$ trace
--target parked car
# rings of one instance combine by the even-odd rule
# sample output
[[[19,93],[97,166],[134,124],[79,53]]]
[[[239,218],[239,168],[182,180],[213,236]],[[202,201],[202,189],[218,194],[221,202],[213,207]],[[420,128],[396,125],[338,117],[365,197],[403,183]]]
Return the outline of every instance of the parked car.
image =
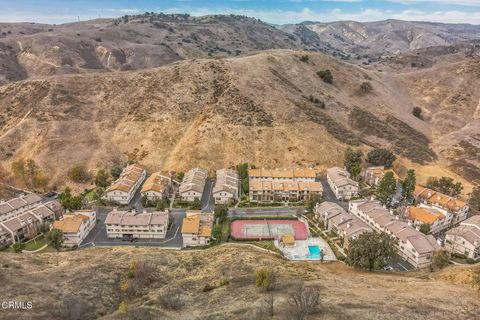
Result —
[[[389,266],[385,266],[383,269],[383,270],[388,271],[393,271],[394,270],[393,267]]]
[[[58,197],[58,193],[53,191],[51,191],[47,193],[43,196],[50,198],[56,198]]]

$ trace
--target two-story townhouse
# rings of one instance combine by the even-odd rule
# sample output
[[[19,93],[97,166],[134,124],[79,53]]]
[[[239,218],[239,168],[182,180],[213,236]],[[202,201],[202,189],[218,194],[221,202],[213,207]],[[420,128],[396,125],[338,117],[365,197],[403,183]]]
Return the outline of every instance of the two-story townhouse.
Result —
[[[334,193],[336,198],[340,200],[348,200],[358,195],[359,189],[359,183],[351,179],[347,171],[338,167],[333,167],[328,169],[327,170],[327,182]]]
[[[120,204],[129,204],[136,192],[144,181],[146,177],[146,170],[141,166],[137,164],[133,164],[126,167],[122,172],[120,176],[111,186],[107,188],[105,197],[109,201],[114,202]]]
[[[216,171],[216,179],[215,184],[213,190],[213,197],[216,203],[221,204],[232,203],[237,201],[239,197],[239,179],[237,171],[229,169],[221,169]]]
[[[480,259],[480,215],[475,215],[460,223],[460,225],[454,228],[447,231],[445,241],[445,249],[452,253],[462,254],[468,258],[477,260]]]
[[[208,176],[208,172],[206,169],[198,168],[194,168],[187,172],[184,177],[180,185],[179,190],[179,194],[181,198],[185,201],[192,202],[196,199],[201,200],[205,187]]]

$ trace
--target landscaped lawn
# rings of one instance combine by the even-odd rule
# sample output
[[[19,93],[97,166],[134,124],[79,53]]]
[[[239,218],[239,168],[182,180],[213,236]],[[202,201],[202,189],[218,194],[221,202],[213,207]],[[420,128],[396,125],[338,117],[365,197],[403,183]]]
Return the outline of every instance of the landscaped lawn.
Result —
[[[36,239],[29,242],[24,245],[26,245],[24,250],[29,251],[34,251],[43,247],[46,243],[45,237],[42,235]]]

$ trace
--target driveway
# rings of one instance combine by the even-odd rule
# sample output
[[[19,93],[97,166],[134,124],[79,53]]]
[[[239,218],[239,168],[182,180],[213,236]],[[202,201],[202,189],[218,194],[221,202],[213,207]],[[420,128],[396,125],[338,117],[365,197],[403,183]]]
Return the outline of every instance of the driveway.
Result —
[[[404,260],[399,256],[395,256],[392,260],[388,265],[388,266],[392,267],[395,271],[404,272],[411,271],[416,269],[412,264]]]
[[[138,188],[129,205],[130,209],[135,209],[137,213],[139,213],[143,212],[142,197],[141,192],[143,185],[145,181],[143,181],[141,185]]]
[[[122,241],[122,239],[113,239],[107,238],[106,227],[104,222],[108,214],[112,209],[108,208],[97,208],[97,220],[99,221],[80,246],[80,248],[94,246],[141,246],[156,247],[177,248],[181,248],[183,244],[183,239],[181,233],[181,228],[182,222],[186,215],[185,209],[172,209],[172,213],[174,221],[171,227],[167,232],[166,238],[162,239],[139,239],[135,242]],[[154,209],[149,209],[146,211],[150,211]]]
[[[323,189],[323,199],[326,201],[332,202],[337,204],[344,208],[344,209],[348,211],[348,202],[338,200],[335,195],[333,191],[330,187],[325,176],[320,179]]]
[[[201,203],[202,211],[207,212],[213,212],[214,210],[214,200],[213,195],[212,193],[215,181],[213,180],[207,180],[202,196]]]

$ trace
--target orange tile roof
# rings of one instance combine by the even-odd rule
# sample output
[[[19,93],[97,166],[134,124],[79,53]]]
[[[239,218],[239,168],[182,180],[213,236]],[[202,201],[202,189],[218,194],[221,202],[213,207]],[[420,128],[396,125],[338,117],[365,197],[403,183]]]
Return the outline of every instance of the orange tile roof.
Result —
[[[81,224],[90,219],[86,216],[80,214],[72,216],[66,217],[63,220],[55,221],[53,225],[53,228],[61,230],[64,233],[76,233],[80,231]]]
[[[429,202],[437,204],[441,206],[449,209],[453,211],[457,211],[465,207],[466,203],[457,199],[458,198],[451,197],[431,189],[420,186],[415,186],[414,195]]]
[[[424,208],[415,207],[413,206],[409,206],[407,210],[408,210],[408,215],[409,219],[414,220],[420,221],[426,224],[433,224],[435,221],[444,219],[446,217],[443,215],[435,210],[428,210]]]
[[[142,188],[141,192],[156,191],[154,192],[164,193],[168,186],[171,181],[171,179],[168,175],[163,172],[156,172],[151,175],[151,176],[147,178]]]
[[[181,233],[187,233],[198,234],[200,226],[200,215],[198,214],[196,215],[192,215],[183,219]]]

